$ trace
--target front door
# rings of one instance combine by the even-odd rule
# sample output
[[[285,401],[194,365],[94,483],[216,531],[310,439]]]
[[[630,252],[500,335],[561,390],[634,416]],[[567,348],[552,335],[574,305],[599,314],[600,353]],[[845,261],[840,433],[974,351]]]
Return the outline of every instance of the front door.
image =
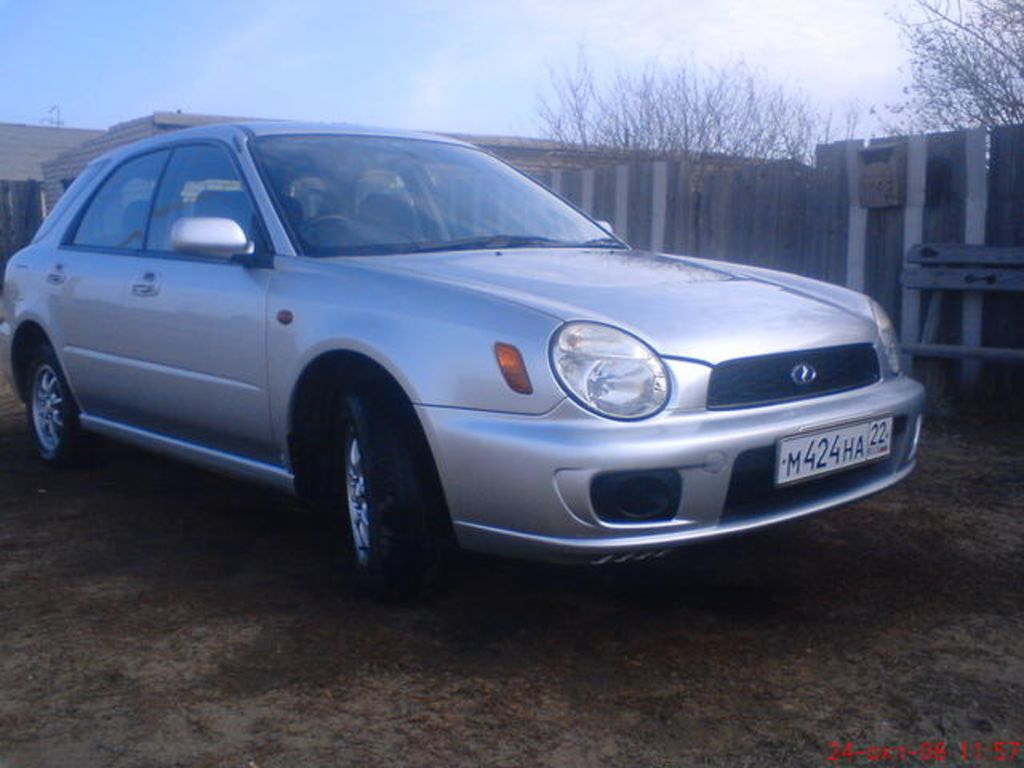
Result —
[[[272,446],[267,390],[266,313],[269,270],[248,268],[231,261],[173,252],[170,232],[175,221],[188,216],[233,218],[259,248],[264,247],[255,207],[229,150],[222,145],[200,144],[175,147],[157,191],[144,252],[139,254],[125,294],[124,336],[135,379],[135,397],[130,418],[132,425],[209,448],[272,463],[281,462]]]

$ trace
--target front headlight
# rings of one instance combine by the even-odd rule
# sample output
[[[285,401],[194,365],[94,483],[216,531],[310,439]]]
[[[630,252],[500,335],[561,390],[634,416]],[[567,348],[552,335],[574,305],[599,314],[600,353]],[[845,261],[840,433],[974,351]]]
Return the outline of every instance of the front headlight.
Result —
[[[551,364],[557,378],[567,393],[583,406],[600,415],[618,419],[640,419],[653,415],[665,405],[669,395],[667,373],[661,360],[651,348],[630,334],[610,326],[588,322],[572,322],[563,326],[555,335],[550,350]]]
[[[901,369],[900,358],[900,346],[897,333],[888,315],[882,306],[876,300],[870,300],[872,310],[882,344],[883,352],[892,375],[898,375]]]

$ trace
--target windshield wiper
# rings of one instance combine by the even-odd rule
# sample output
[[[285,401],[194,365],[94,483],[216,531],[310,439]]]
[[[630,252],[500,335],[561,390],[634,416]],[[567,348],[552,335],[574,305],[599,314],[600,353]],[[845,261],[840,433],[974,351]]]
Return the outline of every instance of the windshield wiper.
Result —
[[[378,243],[324,248],[309,254],[324,257],[386,255],[452,251],[483,250],[495,250],[536,247],[543,248],[575,249],[592,248],[625,249],[629,247],[614,237],[604,237],[583,241],[575,241],[536,236],[498,234],[451,240],[440,240],[418,243]]]
[[[600,247],[625,248],[624,244],[612,237],[604,237],[583,241],[570,241],[538,236],[497,234],[446,241],[440,241],[418,244],[409,248],[407,252],[421,252],[455,250],[497,249],[539,247],[576,248],[583,247]]]
[[[608,236],[588,240],[578,244],[578,245],[591,247],[599,247],[624,248],[628,247],[623,242],[614,237]]]
[[[530,236],[497,234],[444,241],[437,241],[415,245],[409,250],[415,252],[455,250],[465,250],[503,248],[512,248],[563,245],[564,241],[538,236]]]

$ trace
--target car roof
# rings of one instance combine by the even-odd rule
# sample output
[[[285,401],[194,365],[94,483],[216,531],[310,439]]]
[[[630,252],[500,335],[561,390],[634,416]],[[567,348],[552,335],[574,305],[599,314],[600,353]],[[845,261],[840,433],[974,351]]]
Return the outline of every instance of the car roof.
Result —
[[[120,160],[139,153],[184,142],[207,139],[230,142],[239,140],[249,136],[300,135],[331,135],[368,136],[428,141],[465,146],[473,145],[450,137],[426,133],[347,124],[280,121],[250,121],[246,122],[215,123],[165,133],[125,145],[100,156],[95,160]]]

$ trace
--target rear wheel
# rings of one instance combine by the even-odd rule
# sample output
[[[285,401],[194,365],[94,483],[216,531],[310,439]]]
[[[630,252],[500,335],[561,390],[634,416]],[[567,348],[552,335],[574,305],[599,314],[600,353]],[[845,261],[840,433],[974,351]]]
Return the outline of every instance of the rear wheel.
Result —
[[[68,465],[78,459],[84,438],[79,423],[79,410],[52,347],[43,343],[37,348],[26,371],[27,395],[26,409],[31,435],[38,455],[45,461],[54,465]]]
[[[352,546],[352,562],[361,588],[376,599],[401,600],[424,592],[435,583],[441,571],[446,545],[444,514],[431,482],[431,467],[402,409],[386,397],[367,393],[339,395],[335,410],[337,437],[335,471],[340,476],[333,506],[346,525]]]

